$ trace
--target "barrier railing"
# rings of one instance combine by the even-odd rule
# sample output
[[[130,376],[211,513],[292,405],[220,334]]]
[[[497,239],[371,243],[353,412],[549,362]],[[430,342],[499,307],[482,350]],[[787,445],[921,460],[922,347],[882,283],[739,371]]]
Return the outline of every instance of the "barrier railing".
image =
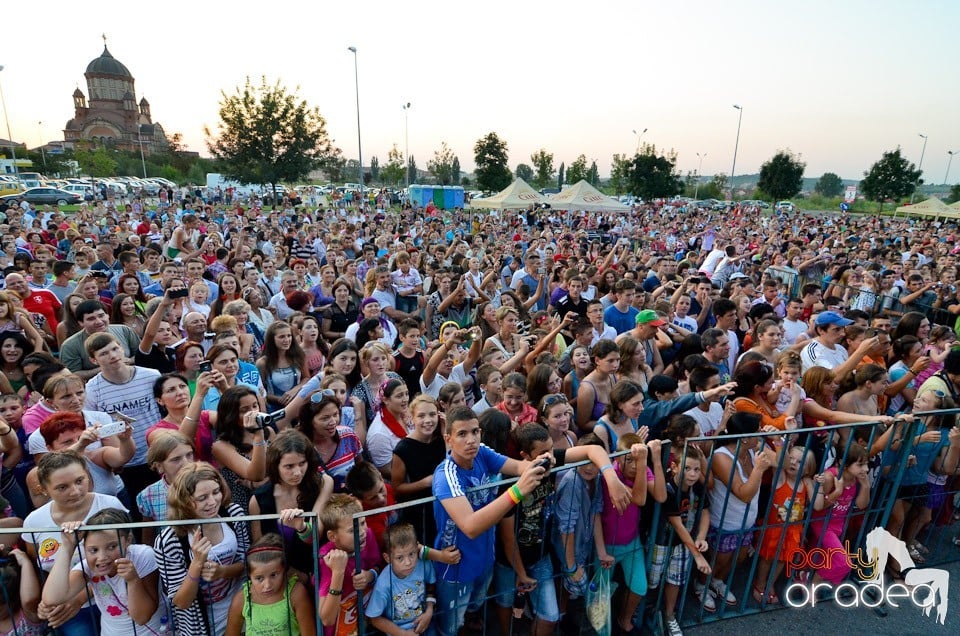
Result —
[[[941,441],[921,437],[927,427],[921,418],[945,418],[960,413],[960,408],[916,414],[886,429],[877,422],[731,435],[689,438],[674,448],[665,443],[661,466],[683,465],[693,445],[705,450],[704,474],[721,483],[733,479],[714,469],[718,453],[747,460],[750,447],[757,443],[777,449],[776,461],[750,502],[756,501],[756,521],[718,525],[708,536],[709,551],[704,553],[712,573],[709,582],[692,567],[671,561],[671,550],[680,544],[664,516],[667,510],[650,491],[638,523],[617,515],[601,515],[601,531],[612,537],[637,539],[607,546],[608,552],[617,552],[613,568],[623,589],[609,599],[608,606],[623,608],[631,592],[643,596],[633,617],[658,631],[667,594],[673,594],[676,618],[683,627],[786,607],[807,606],[815,596],[811,590],[817,576],[832,584],[836,593],[846,583],[846,593],[868,597],[878,614],[885,615],[885,600],[866,584],[884,575],[885,566],[895,559],[901,572],[912,568],[912,576],[937,573],[931,565],[960,559],[948,527],[954,524],[952,499],[957,493],[956,474],[936,476],[945,483],[931,498],[910,470],[917,458],[929,457],[930,443],[947,449],[948,426],[940,429]],[[581,585],[555,564],[569,545],[558,527],[571,528],[579,518],[571,512],[561,519],[555,490],[544,500],[553,517],[550,523],[532,529],[515,524],[514,547],[521,532],[527,532],[523,545],[538,545],[537,557],[551,563],[549,573],[536,573],[537,586],[552,589],[566,613],[564,633],[589,623],[583,594],[598,569],[595,555],[577,559],[587,572]],[[796,508],[792,497],[788,505],[776,494],[780,488],[794,492],[805,486],[802,469],[806,456],[814,456],[814,476],[833,466],[844,466],[855,443],[874,451],[871,456],[881,458],[868,475],[870,495],[865,507],[850,505],[849,510],[814,511],[814,504],[827,485],[814,479],[807,505]],[[553,618],[530,593],[514,604],[505,597],[504,579],[511,581],[509,593],[517,590],[500,536],[499,565],[482,559],[490,569],[501,568],[500,584],[486,591],[480,607],[490,609],[511,634],[517,621],[504,617],[502,610],[532,606],[532,614]],[[434,496],[361,512],[353,516],[354,544],[360,545],[360,520],[380,515],[420,516],[421,540],[431,547],[446,547],[429,539]],[[550,479],[567,479],[561,486],[591,490],[591,508],[578,514],[592,515],[602,478],[581,470],[588,460],[554,468]],[[687,513],[696,517],[710,514],[709,508],[720,508],[717,518],[732,519],[739,506],[735,487],[720,495],[705,493]],[[81,527],[81,531],[122,531],[149,527],[198,526],[226,521],[215,519],[131,523]],[[930,549],[925,564],[894,544],[903,533]],[[39,535],[59,533],[59,528],[0,528],[0,536],[22,535],[37,546]],[[485,489],[504,489],[518,479],[494,479],[465,491],[468,498]],[[648,576],[655,555],[662,560],[663,582],[647,588]],[[846,564],[855,563],[853,575],[830,579],[832,567],[842,557]],[[320,561],[314,548],[311,586],[318,602]],[[795,477],[790,456],[779,448],[799,448],[801,470]],[[231,516],[231,522],[278,520],[279,515]],[[629,465],[629,450],[611,454],[621,472]],[[369,622],[361,609],[356,609],[359,633],[368,633]],[[311,533],[315,548],[320,545],[320,529],[315,521]],[[212,614],[208,615],[212,632],[223,633]],[[929,584],[932,605],[941,591]],[[681,581],[672,592],[667,592],[670,581]],[[319,610],[316,617],[317,633],[322,633]],[[483,634],[494,624],[483,620]],[[359,595],[360,608],[370,590]],[[879,558],[873,559],[869,550],[878,549]],[[135,626],[136,633],[151,633]],[[449,609],[437,607],[438,615]]]

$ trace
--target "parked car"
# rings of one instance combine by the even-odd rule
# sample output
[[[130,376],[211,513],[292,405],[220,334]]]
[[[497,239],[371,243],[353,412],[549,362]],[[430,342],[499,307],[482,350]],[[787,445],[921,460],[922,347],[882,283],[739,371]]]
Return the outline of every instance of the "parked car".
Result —
[[[83,197],[75,193],[55,188],[38,187],[36,188],[31,188],[20,194],[14,194],[1,197],[4,200],[16,200],[22,197],[29,203],[42,204],[53,204],[62,205],[82,203]]]
[[[793,213],[796,209],[794,204],[789,201],[781,201],[776,204],[775,210],[780,213]]]

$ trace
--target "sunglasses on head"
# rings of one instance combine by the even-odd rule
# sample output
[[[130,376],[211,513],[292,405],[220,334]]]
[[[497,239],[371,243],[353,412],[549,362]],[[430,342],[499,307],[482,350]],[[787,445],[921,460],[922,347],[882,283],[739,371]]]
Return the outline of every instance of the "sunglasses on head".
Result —
[[[562,394],[549,394],[543,398],[542,403],[542,411],[546,413],[546,410],[559,403],[568,403],[568,400],[566,396]]]
[[[312,394],[310,398],[311,402],[316,404],[321,402],[324,397],[335,397],[335,393],[334,390],[327,388]]]

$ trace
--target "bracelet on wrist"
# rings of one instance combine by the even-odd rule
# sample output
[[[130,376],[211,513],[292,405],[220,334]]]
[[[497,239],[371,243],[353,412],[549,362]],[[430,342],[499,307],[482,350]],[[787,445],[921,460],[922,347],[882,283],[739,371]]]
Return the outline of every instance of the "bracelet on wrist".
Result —
[[[507,494],[509,498],[510,498],[514,505],[518,505],[522,502],[524,497],[516,484],[515,484],[507,490]]]
[[[425,603],[427,604],[431,604],[431,603],[435,605],[437,603],[437,599],[435,597],[431,596],[427,596],[425,599]]]
[[[607,471],[613,469],[613,465],[614,464],[611,463],[604,465],[600,470],[601,475]]]
[[[262,441],[253,443],[252,446],[257,447],[265,447],[269,446],[269,441],[265,440]]]
[[[342,593],[342,589],[328,589],[328,595],[333,596],[340,596]]]

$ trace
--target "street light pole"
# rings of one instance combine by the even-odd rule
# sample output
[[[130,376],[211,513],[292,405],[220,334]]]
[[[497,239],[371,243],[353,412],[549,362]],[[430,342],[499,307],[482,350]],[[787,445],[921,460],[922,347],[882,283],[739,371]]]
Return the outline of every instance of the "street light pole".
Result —
[[[948,179],[953,157],[956,152],[948,150],[947,153],[949,156],[948,164],[945,175],[944,181],[944,185],[948,185]]]
[[[695,154],[699,157],[699,159],[694,199],[696,200],[698,197],[698,193],[701,174],[702,165],[703,159],[709,154],[704,152],[702,156],[699,152]]]
[[[405,116],[405,150],[404,154],[405,166],[404,165],[405,181],[406,187],[409,188],[410,183],[410,179],[408,166],[409,158],[409,110],[411,106],[411,102],[408,102],[402,106]]]
[[[647,132],[648,128],[644,128],[639,134],[634,128],[633,134],[637,136],[637,145],[635,154],[639,155],[640,151],[641,141],[643,135]]]
[[[5,104],[5,100],[2,88],[2,84],[0,84],[0,104],[3,107],[6,124],[7,133],[12,155],[15,180],[19,186],[20,184],[20,180],[17,162],[15,143],[12,138],[7,108]],[[0,72],[4,71],[4,66],[0,64]]]
[[[353,53],[355,70],[355,85],[356,101],[357,117],[358,139],[359,184],[360,190],[360,204],[362,207],[364,183],[362,160],[362,145],[361,138],[360,115],[359,88],[358,77],[357,47],[351,46],[347,49]]]
[[[922,165],[924,157],[926,145],[927,145],[928,136],[922,133],[918,133],[919,137],[923,138],[923,143],[920,160],[918,166],[918,177],[915,183],[915,189],[911,195],[910,202],[912,204],[916,195],[916,191],[919,186],[920,174],[922,174]]]
[[[38,130],[40,141],[41,142],[39,147],[41,152],[43,167],[44,165],[44,174],[47,170],[47,166],[45,156],[44,146],[45,144],[43,140],[42,126],[43,122],[39,120],[38,125]]]
[[[147,177],[147,173],[145,163],[145,159],[143,146],[142,139],[142,125],[138,123],[138,139],[142,165],[143,174],[143,178],[146,179]]]
[[[737,132],[733,157],[733,162],[730,177],[730,189],[731,201],[733,198],[734,187],[733,180],[735,173],[735,169],[738,150],[739,138],[741,128],[743,108],[739,104],[734,104],[733,107],[739,111]]]

